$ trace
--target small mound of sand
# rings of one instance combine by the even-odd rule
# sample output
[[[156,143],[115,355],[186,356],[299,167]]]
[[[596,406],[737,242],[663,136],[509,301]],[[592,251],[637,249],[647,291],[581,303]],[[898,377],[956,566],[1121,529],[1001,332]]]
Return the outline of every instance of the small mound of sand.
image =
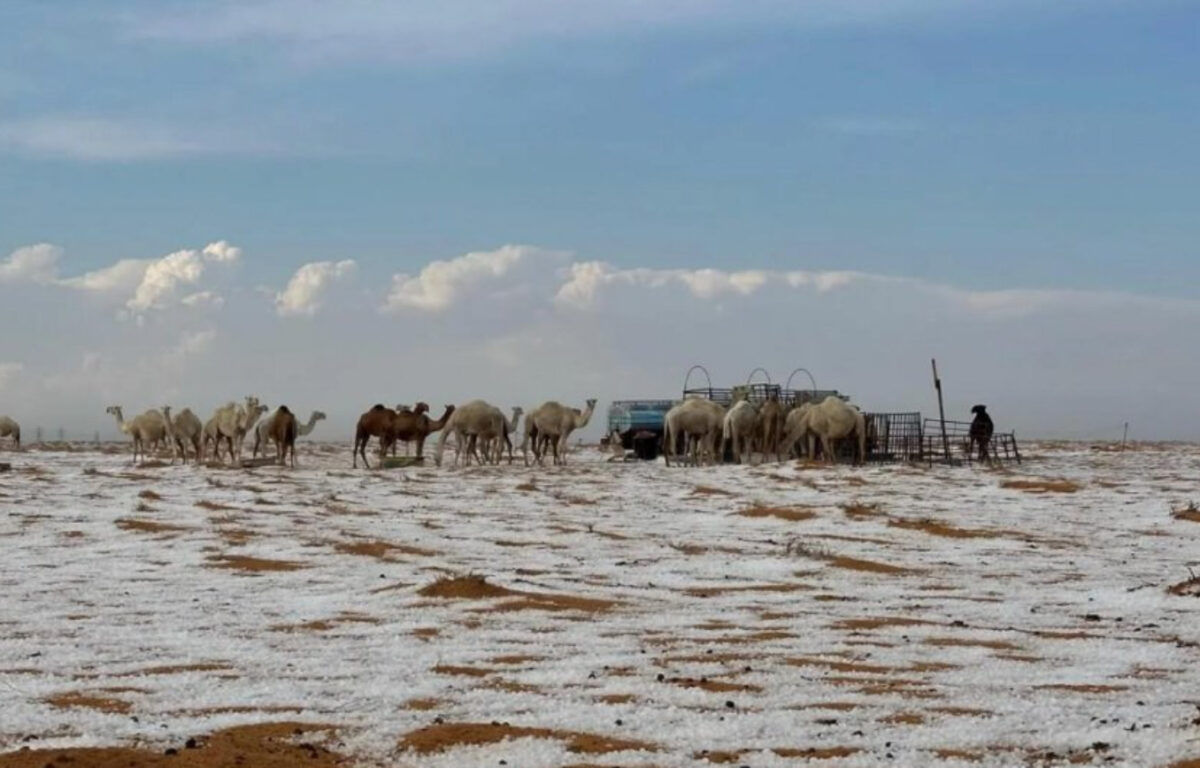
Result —
[[[401,750],[425,754],[440,752],[459,746],[474,746],[499,743],[512,739],[528,738],[566,741],[568,751],[577,754],[605,754],[624,751],[658,751],[654,745],[632,740],[618,739],[592,733],[515,726],[505,723],[494,722],[490,723],[450,723],[438,724],[414,731],[405,736],[398,745]]]
[[[221,768],[236,766],[252,766],[256,768],[292,768],[301,764],[313,768],[333,768],[350,764],[348,758],[331,751],[319,743],[312,743],[312,733],[324,738],[335,728],[330,726],[285,722],[236,727],[193,741],[192,749],[181,743],[153,751],[122,747],[29,750],[0,754],[0,768],[43,768],[48,765],[70,765],[94,768]]]
[[[1187,580],[1171,586],[1167,590],[1170,594],[1178,596],[1185,596],[1200,597],[1200,577],[1193,577]]]
[[[1001,488],[1025,491],[1031,493],[1074,493],[1081,489],[1080,485],[1072,481],[1064,479],[1014,479],[1001,482]]]
[[[491,584],[482,576],[464,576],[452,578],[442,578],[418,590],[418,594],[425,597],[474,600],[514,596],[520,593],[498,585]]]
[[[236,555],[222,555],[208,558],[210,562],[210,567],[238,570],[249,573],[272,572],[283,572],[299,570],[306,567],[301,563]]]
[[[115,521],[115,525],[123,530],[159,534],[175,534],[187,530],[186,527],[156,522],[151,520],[136,518],[120,518]]]
[[[1173,511],[1171,516],[1175,519],[1200,523],[1200,508],[1196,507],[1195,503],[1190,503],[1187,507]]]
[[[753,518],[761,518],[772,517],[786,521],[797,522],[813,519],[817,516],[814,511],[807,509],[766,507],[762,506],[755,506],[735,513],[738,515]]]
[[[888,521],[888,526],[906,530],[917,531],[944,538],[956,538],[960,539],[973,538],[995,538],[1001,536],[999,532],[986,530],[961,528],[936,520],[927,518],[917,520],[893,519]]]

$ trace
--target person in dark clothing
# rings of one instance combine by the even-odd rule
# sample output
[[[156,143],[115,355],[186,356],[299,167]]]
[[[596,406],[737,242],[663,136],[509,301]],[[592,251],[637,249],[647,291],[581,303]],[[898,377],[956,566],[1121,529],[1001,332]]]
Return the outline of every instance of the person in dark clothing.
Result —
[[[990,417],[987,413],[985,405],[977,404],[972,407],[971,411],[974,416],[969,429],[969,438],[971,443],[978,446],[978,455],[981,462],[986,461],[990,458],[989,451],[990,442],[994,432],[994,426]]]

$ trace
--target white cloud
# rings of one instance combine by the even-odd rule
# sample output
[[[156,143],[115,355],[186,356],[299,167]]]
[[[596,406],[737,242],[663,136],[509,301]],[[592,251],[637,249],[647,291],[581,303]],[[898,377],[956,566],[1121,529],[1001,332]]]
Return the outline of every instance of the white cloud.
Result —
[[[58,267],[62,249],[47,243],[18,249],[4,262],[0,263],[0,282],[33,282],[53,284],[83,292],[110,302],[118,303],[137,317],[151,310],[162,310],[178,304],[189,307],[220,306],[224,299],[209,290],[194,291],[179,298],[182,288],[199,284],[210,264],[231,265],[241,257],[241,249],[224,241],[216,241],[199,250],[180,250],[158,259],[123,259],[105,267],[72,277],[58,278]]]
[[[446,261],[439,260],[431,262],[415,277],[405,274],[394,275],[384,309],[388,311],[411,309],[433,312],[445,311],[463,295],[471,291],[484,289],[489,285],[497,287],[501,279],[510,273],[519,265],[533,261],[544,263],[547,270],[554,270],[553,260],[563,255],[528,246],[507,245],[493,251],[469,253]]]
[[[441,4],[398,3],[385,0],[346,0],[333,4],[316,0],[227,0],[195,8],[186,5],[152,6],[146,12],[125,17],[128,30],[135,37],[199,44],[251,43],[280,46],[300,60],[377,58],[400,62],[481,58],[547,41],[575,40],[668,30],[853,27],[944,18],[971,18],[1020,9],[1046,11],[1032,0],[1000,0],[965,2],[946,0],[808,0],[758,0],[752,4],[733,0],[590,0],[461,0]]]
[[[202,142],[184,137],[174,130],[163,126],[112,119],[67,117],[43,117],[34,119],[0,122],[0,148],[44,155],[68,156],[77,159],[95,161],[130,160],[199,153],[213,150]]]
[[[51,283],[56,279],[58,261],[62,254],[62,249],[46,242],[20,248],[13,252],[8,259],[0,263],[0,283],[11,282]]]
[[[236,124],[206,116],[202,121],[178,117],[169,122],[91,116],[43,115],[35,117],[0,121],[0,152],[52,157],[61,157],[90,162],[127,162],[196,155],[278,154],[287,151],[303,151],[294,145],[294,133],[284,141],[251,135],[245,124]],[[261,125],[256,124],[253,130],[261,132]]]
[[[202,252],[205,258],[211,261],[227,263],[237,261],[241,256],[242,252],[240,248],[232,245],[225,240],[221,240],[206,245]]]
[[[355,272],[356,264],[353,260],[344,260],[336,262],[325,261],[306,264],[299,268],[290,280],[284,290],[275,295],[276,312],[282,317],[299,315],[314,316],[322,306],[324,294],[331,284],[347,277]]]

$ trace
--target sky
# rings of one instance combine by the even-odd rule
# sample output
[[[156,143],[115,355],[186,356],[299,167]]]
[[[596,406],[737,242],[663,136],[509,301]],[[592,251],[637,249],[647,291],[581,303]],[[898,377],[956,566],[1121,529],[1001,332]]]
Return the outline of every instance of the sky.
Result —
[[[677,396],[690,365],[706,365],[718,386],[740,383],[759,365],[778,383],[800,366],[870,410],[935,410],[928,360],[939,358],[951,417],[967,418],[970,404],[986,402],[998,426],[1036,437],[1119,438],[1124,422],[1141,439],[1200,439],[1200,364],[1194,352],[1200,309],[1199,133],[1200,7],[1182,0],[753,0],[447,0],[438,3],[298,0],[67,2],[8,1],[0,5],[0,398],[0,415],[74,435],[115,434],[104,408],[192,407],[200,415],[243,395],[330,414],[323,436],[348,439],[355,417],[375,402],[448,404],[479,397],[503,406],[600,399]]]

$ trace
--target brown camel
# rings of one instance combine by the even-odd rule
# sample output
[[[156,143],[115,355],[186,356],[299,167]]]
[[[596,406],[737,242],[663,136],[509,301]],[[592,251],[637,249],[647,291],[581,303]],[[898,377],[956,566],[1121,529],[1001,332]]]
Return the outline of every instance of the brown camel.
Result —
[[[270,422],[269,437],[276,444],[277,452],[277,460],[280,466],[284,465],[290,449],[291,457],[291,467],[295,469],[295,445],[298,429],[297,421],[293,413],[286,406],[281,405],[273,415]]]
[[[429,404],[419,400],[413,407],[399,404],[394,409],[399,417],[395,424],[395,428],[397,432],[396,438],[391,445],[391,453],[393,457],[396,455],[398,443],[402,440],[407,443],[412,438],[405,438],[399,434],[403,431],[413,431],[413,427],[420,421],[419,417],[425,415],[429,410]]]
[[[430,419],[426,413],[428,406],[423,403],[418,403],[418,408],[424,405],[425,411],[418,412],[416,408],[411,411],[398,413],[394,425],[396,441],[416,441],[416,454],[418,458],[423,457],[423,445],[430,434],[440,431],[445,425],[455,411],[456,406],[452,404],[445,405],[445,410],[441,418],[435,421]]]
[[[376,404],[368,411],[361,415],[356,426],[356,431],[353,458],[353,465],[356,469],[358,456],[362,456],[366,468],[370,468],[366,455],[366,447],[372,437],[379,438],[381,451],[381,455],[385,455],[395,439],[395,423],[398,417],[397,412],[380,404]]]

